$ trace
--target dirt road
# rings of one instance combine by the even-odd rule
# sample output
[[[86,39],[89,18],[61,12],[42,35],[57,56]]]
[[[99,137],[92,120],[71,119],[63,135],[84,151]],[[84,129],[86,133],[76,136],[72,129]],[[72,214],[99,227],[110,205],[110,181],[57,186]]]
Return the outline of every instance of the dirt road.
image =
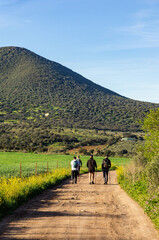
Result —
[[[123,240],[155,240],[159,239],[158,235],[152,224],[141,208],[131,199],[127,195],[117,184],[115,172],[110,172],[110,180],[108,185],[103,185],[102,173],[96,173],[96,182],[93,186],[88,184],[88,175],[82,175],[77,185],[72,185],[69,179],[55,188],[46,191],[37,197],[33,199],[15,211],[13,215],[3,220],[0,224],[0,239],[7,240],[24,239],[28,240],[32,239],[36,240],[67,239],[71,240],[82,239],[89,240],[87,239]]]

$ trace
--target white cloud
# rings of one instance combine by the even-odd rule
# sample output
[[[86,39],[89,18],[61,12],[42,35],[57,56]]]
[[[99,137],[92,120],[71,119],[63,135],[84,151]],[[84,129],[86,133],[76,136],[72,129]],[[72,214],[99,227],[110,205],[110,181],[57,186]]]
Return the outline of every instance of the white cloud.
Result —
[[[28,19],[24,19],[23,22],[27,24],[32,24],[32,20]]]
[[[142,48],[159,47],[159,14],[156,10],[152,10],[150,9],[148,10],[142,10],[138,12],[133,15],[132,24],[123,27],[119,27],[116,31],[120,37],[123,35],[123,40],[125,36],[129,40],[126,45],[121,43],[121,48],[127,49],[130,48],[130,49],[134,48]]]
[[[157,21],[141,22],[140,22],[134,25],[118,29],[122,32],[124,32],[140,38],[139,40],[144,40],[144,42],[142,42],[143,47],[146,41],[147,42],[158,42],[159,44],[159,20],[155,20]]]
[[[15,20],[11,17],[9,17],[6,15],[0,15],[0,28],[2,29],[6,28],[10,26],[12,26],[16,24]]]
[[[0,15],[0,29],[6,29],[11,27],[15,27],[20,28],[27,24],[30,24],[31,22],[31,20],[26,18],[26,19],[20,14],[21,10],[20,10],[18,5],[21,4],[28,2],[30,0],[0,0],[0,10],[1,8]]]
[[[159,3],[159,0],[140,0],[140,2],[147,4],[152,5]]]
[[[96,53],[101,53],[109,51],[134,50],[132,49],[154,48],[159,47],[159,14],[158,10],[144,9],[131,15],[131,22],[124,26],[114,27],[110,28],[112,27],[107,28],[107,32],[102,34],[104,35],[105,33],[105,43],[103,43],[96,45],[87,45],[87,49],[83,49],[87,52]],[[110,39],[114,40],[112,41],[108,40]]]
[[[1,0],[0,5],[1,6],[6,6],[15,4],[19,2],[19,0]]]
[[[159,102],[159,94],[158,96],[159,88],[158,78],[159,72],[159,58],[150,57],[146,58],[142,57],[138,58],[129,57],[124,59],[118,59],[110,60],[110,59],[92,63],[88,63],[84,62],[79,63],[71,62],[64,65],[71,67],[74,71],[79,73],[85,77],[102,86],[118,93],[122,95],[133,99],[152,102]]]
[[[140,20],[145,19],[152,17],[150,18],[158,17],[158,16],[157,12],[156,14],[154,10],[150,9],[144,9],[140,10],[140,11],[135,13],[134,16],[136,20],[139,20],[142,19]]]
[[[15,27],[17,28],[21,28],[27,24],[27,25],[32,23],[32,20],[28,19],[20,19],[15,16],[0,15],[0,29],[6,29],[11,27],[11,28]]]

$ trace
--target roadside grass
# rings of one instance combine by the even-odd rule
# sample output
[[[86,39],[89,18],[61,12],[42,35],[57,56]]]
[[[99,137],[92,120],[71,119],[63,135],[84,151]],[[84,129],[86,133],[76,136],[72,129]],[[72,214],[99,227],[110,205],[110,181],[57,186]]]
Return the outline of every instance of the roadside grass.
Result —
[[[57,168],[70,168],[70,162],[72,161],[73,157],[74,156],[68,155],[60,155],[38,154],[30,153],[10,152],[0,152],[0,177],[4,176],[8,178],[12,177],[10,176],[15,176],[19,177],[20,175],[20,162],[21,164],[21,174],[24,178],[31,175],[36,173],[35,172],[38,174],[47,172],[47,170],[50,171]],[[110,159],[112,163],[112,169],[114,169],[118,166],[124,166],[130,163],[131,159],[129,158],[124,158],[110,157]],[[103,157],[97,156],[93,158],[97,161],[97,165],[100,170],[100,168],[102,163]],[[89,159],[89,156],[81,156],[82,164],[83,162],[83,167],[86,167],[87,160]]]
[[[8,214],[9,214],[18,207],[22,205],[22,204],[43,191],[56,185],[71,176],[71,170],[67,168],[62,168],[60,169],[55,169],[48,173],[43,173],[38,175],[34,175],[27,177],[19,178],[21,177],[13,177],[9,178],[1,177],[0,180],[0,219],[1,219]],[[87,169],[82,168],[80,172],[82,174],[87,172]]]
[[[157,230],[159,231],[159,192],[155,191],[151,191],[151,193],[148,188],[148,181],[145,174],[143,173],[137,174],[134,179],[133,177],[129,175],[129,176],[125,173],[125,169],[122,167],[118,167],[117,171],[118,181],[120,185],[133,199],[137,201],[147,214],[150,218],[154,224]]]
[[[10,213],[20,205],[41,192],[45,189],[52,187],[56,185],[63,180],[69,177],[71,172],[69,169],[63,169],[65,168],[61,169],[57,169],[47,174],[33,175],[27,178],[24,178],[12,177],[8,179],[6,178],[1,178],[0,181],[0,219]]]

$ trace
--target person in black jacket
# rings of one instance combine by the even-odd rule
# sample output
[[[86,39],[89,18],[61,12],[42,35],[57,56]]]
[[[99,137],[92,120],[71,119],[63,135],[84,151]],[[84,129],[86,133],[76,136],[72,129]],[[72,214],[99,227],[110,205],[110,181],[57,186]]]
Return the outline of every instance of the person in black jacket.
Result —
[[[95,172],[95,168],[97,168],[97,166],[96,162],[93,158],[93,155],[91,155],[89,161],[88,159],[87,164],[89,175],[89,184],[92,184],[90,183],[94,184],[94,178]]]
[[[104,182],[104,184],[107,184],[108,180],[108,173],[109,169],[111,166],[111,162],[109,158],[108,157],[107,155],[104,160],[103,158],[102,167]]]

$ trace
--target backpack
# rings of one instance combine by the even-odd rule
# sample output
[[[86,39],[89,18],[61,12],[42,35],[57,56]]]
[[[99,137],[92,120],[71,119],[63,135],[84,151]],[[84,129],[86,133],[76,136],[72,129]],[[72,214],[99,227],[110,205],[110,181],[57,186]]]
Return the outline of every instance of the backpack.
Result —
[[[73,168],[77,168],[78,167],[78,163],[76,159],[73,163]]]
[[[109,168],[108,159],[104,159],[103,162],[103,168]]]

